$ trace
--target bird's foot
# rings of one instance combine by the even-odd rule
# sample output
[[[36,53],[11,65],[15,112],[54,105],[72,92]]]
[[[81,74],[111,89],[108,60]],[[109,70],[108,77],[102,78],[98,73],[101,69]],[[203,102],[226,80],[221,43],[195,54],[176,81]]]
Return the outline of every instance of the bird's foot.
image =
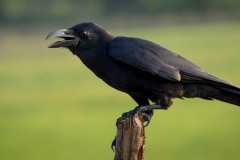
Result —
[[[131,117],[132,119],[133,125],[137,127],[138,127],[138,126],[134,120],[133,117],[134,114],[138,113],[143,120],[143,122],[145,122],[147,123],[143,126],[145,127],[149,125],[150,123],[150,121],[153,115],[153,110],[158,109],[167,109],[166,107],[162,107],[162,105],[160,104],[156,104],[154,105],[150,105],[138,106],[134,109],[128,112],[123,113],[121,117],[117,119],[116,124],[117,125],[124,121],[126,119]],[[112,142],[111,147],[113,151],[115,151],[116,143],[116,136]]]
[[[117,119],[116,125],[117,125],[126,119],[137,113],[138,113],[143,120],[143,122],[147,122],[146,123],[144,126],[144,127],[148,126],[153,115],[153,110],[158,109],[166,109],[160,104],[156,104],[154,105],[150,105],[138,106],[134,109],[128,112],[123,113],[121,117]],[[133,125],[137,127],[136,123],[133,120]]]

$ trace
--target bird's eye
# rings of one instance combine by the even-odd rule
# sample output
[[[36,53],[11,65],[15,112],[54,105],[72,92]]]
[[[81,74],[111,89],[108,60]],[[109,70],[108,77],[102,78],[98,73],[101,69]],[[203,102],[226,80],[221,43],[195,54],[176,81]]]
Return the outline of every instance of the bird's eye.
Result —
[[[80,34],[80,38],[88,38],[90,34],[90,32],[84,31]]]

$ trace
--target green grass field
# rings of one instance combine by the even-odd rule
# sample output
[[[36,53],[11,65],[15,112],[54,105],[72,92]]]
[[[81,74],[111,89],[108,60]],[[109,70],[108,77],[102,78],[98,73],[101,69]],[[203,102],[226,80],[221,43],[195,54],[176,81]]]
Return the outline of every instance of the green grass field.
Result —
[[[98,160],[113,159],[114,153],[110,150],[110,145],[116,133],[115,120],[124,112],[133,108],[137,105],[126,95],[109,87],[96,77],[74,56],[67,49],[48,49],[47,45],[52,42],[45,40],[45,36],[52,30],[39,31],[29,33],[11,32],[1,32],[0,47],[0,160],[77,160],[81,159]],[[199,99],[187,99],[183,100],[175,100],[173,105],[168,111],[156,111],[150,126],[146,128],[147,143],[146,148],[146,160],[155,160],[159,159],[170,160],[237,160],[240,156],[240,111],[238,107],[217,101],[207,101]],[[216,23],[214,24],[197,24],[133,29],[111,30],[115,35],[121,35],[139,37],[153,41],[185,57],[201,66],[216,76],[240,86],[240,23]]]

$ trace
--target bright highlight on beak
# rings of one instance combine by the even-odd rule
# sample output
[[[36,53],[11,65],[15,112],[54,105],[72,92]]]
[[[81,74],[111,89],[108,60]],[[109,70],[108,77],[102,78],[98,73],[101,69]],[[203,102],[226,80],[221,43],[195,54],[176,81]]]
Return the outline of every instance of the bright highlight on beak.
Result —
[[[58,41],[49,45],[48,48],[55,48],[64,47],[75,46],[78,42],[79,41],[78,38],[75,37],[72,30],[66,29],[61,29],[54,31],[47,35],[46,40],[52,37],[64,38],[64,40],[60,41]]]
[[[54,31],[49,34],[48,35],[46,38],[46,40],[52,37],[67,38],[65,37],[74,38],[74,36],[69,34],[65,34],[68,33],[66,32],[70,30],[65,29],[60,29],[55,31]]]

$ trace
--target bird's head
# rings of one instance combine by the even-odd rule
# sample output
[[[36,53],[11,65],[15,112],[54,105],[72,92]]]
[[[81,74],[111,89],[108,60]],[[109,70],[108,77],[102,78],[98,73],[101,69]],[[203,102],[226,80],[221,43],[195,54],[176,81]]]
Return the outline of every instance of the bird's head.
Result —
[[[48,46],[50,48],[55,48],[64,47],[69,49],[75,54],[79,54],[84,51],[87,50],[95,49],[99,49],[99,47],[106,47],[106,46],[113,38],[113,36],[100,26],[90,22],[86,23],[81,23],[67,29],[60,29],[52,32],[45,38],[48,39],[54,37],[63,38],[63,40],[62,41],[58,41],[53,43]]]

